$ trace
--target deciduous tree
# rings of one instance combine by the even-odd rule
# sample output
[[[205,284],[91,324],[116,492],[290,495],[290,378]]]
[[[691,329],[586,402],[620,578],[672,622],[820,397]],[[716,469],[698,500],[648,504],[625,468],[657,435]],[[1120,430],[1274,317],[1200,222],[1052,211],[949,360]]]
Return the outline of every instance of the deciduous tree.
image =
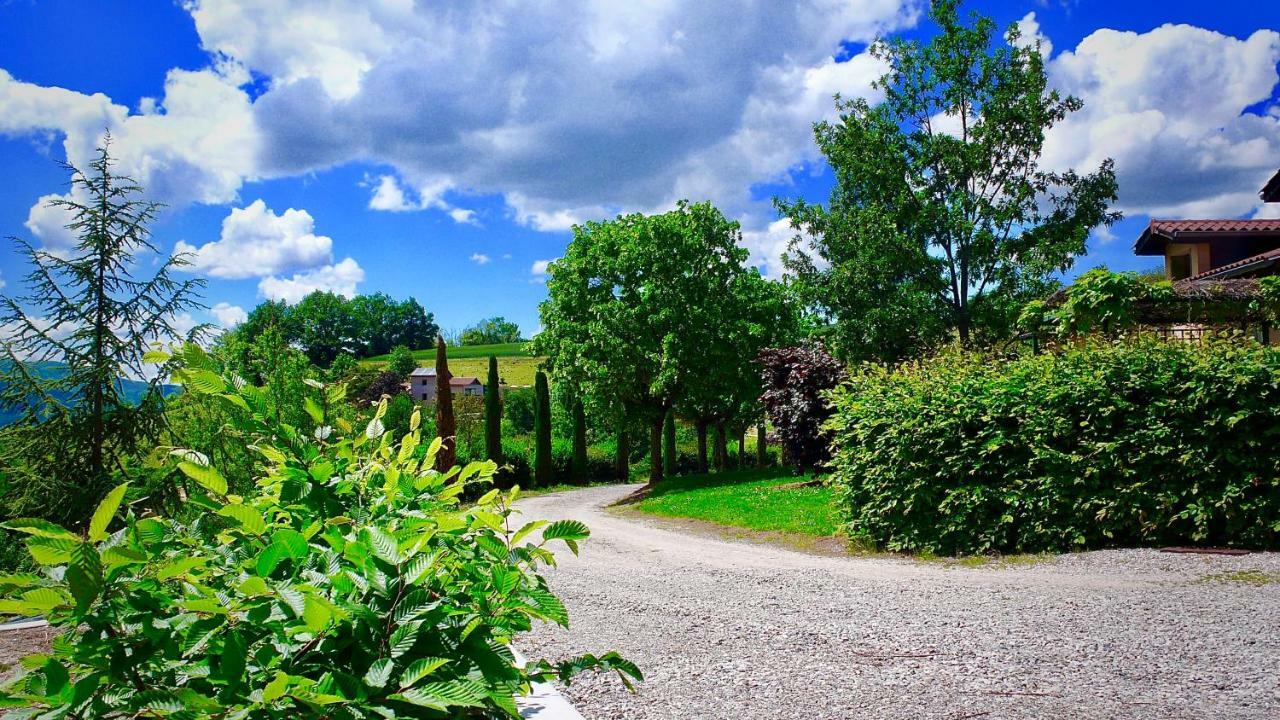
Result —
[[[963,344],[1008,332],[1024,299],[1043,291],[1053,275],[1069,268],[1084,248],[1091,229],[1119,219],[1108,207],[1116,198],[1116,178],[1110,159],[1088,174],[1040,167],[1045,133],[1081,106],[1081,101],[1049,88],[1040,46],[1022,37],[1015,25],[997,42],[993,20],[975,15],[968,25],[960,20],[956,0],[934,0],[929,14],[940,30],[926,42],[901,37],[876,43],[871,52],[889,67],[877,84],[885,99],[874,105],[862,98],[837,101],[839,120],[815,124],[816,142],[835,172],[836,183],[827,206],[780,200],[778,206],[800,232],[786,261],[807,301],[831,323],[835,348],[844,357],[892,360],[910,355],[953,335]]]

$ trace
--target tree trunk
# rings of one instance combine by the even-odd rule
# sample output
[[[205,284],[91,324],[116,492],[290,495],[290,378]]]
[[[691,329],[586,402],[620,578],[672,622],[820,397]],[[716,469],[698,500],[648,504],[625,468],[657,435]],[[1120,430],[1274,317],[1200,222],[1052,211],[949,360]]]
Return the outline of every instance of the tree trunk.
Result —
[[[728,461],[727,454],[727,441],[725,424],[722,422],[716,422],[715,428],[714,463],[717,472],[722,472],[726,469]]]
[[[766,427],[763,419],[757,422],[756,450],[757,458],[757,466],[763,468],[768,464]]]
[[[436,421],[437,435],[441,438],[442,444],[435,461],[435,469],[440,472],[446,472],[456,464],[456,423],[453,410],[450,380],[452,376],[448,367],[446,346],[442,337],[437,337],[436,373]]]
[[[616,445],[615,466],[615,474],[617,479],[621,482],[627,482],[630,478],[629,457],[630,453],[629,440],[629,435],[625,428],[625,421],[618,433]]]
[[[539,370],[535,376],[535,440],[534,483],[535,487],[545,487],[552,484],[553,466],[552,462],[551,411],[548,381],[545,373]]]
[[[738,450],[736,462],[736,467],[741,468],[746,466],[745,459],[746,453],[745,438],[746,432],[745,427],[735,430],[738,441]]]
[[[708,474],[707,422],[703,420],[698,420],[696,425],[698,444],[697,472],[700,474]]]
[[[582,485],[588,481],[587,472],[587,448],[585,412],[581,401],[577,400],[574,404],[573,423],[573,451],[571,473],[571,483]]]
[[[668,477],[674,477],[676,473],[677,450],[676,441],[676,434],[675,415],[674,411],[669,411],[665,417],[663,432],[663,448],[664,474]]]
[[[650,451],[649,484],[653,485],[663,480],[662,436],[663,434],[664,415],[656,415],[650,422]]]

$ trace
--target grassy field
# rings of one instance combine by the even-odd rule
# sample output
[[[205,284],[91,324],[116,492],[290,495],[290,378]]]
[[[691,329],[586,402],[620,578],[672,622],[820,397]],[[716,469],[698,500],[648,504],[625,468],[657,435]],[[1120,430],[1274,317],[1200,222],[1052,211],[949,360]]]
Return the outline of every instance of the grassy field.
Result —
[[[632,507],[638,511],[666,517],[690,518],[756,530],[784,532],[826,537],[838,532],[838,521],[831,490],[825,487],[793,487],[803,479],[793,476],[788,469],[771,468],[674,479],[662,482],[649,496]]]
[[[488,357],[492,355],[498,358],[499,374],[505,384],[517,386],[533,385],[536,368],[545,358],[531,356],[527,350],[527,343],[508,343],[502,344],[467,346],[452,346],[448,348],[450,371],[456,376],[472,376],[480,378],[483,383],[487,379]],[[435,364],[435,348],[416,350],[412,353],[420,366],[429,367]],[[389,356],[381,355],[361,360],[362,364],[382,365],[387,362]]]

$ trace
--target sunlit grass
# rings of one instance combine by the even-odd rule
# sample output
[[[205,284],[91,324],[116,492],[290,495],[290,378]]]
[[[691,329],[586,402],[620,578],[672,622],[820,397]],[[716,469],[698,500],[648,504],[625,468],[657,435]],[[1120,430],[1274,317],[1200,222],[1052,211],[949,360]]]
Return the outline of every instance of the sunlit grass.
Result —
[[[689,518],[749,529],[830,537],[838,532],[839,526],[832,490],[824,486],[800,486],[803,478],[794,477],[788,469],[773,468],[669,479],[662,482],[645,499],[630,507],[641,512],[668,517]]]

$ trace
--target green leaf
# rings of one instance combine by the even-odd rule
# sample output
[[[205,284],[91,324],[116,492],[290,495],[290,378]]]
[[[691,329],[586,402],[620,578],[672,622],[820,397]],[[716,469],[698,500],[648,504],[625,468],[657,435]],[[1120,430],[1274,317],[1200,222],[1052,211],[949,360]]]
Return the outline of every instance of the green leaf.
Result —
[[[447,658],[427,657],[416,660],[410,664],[401,677],[399,685],[402,690],[410,687],[423,678],[431,674],[441,667],[451,661]]]
[[[48,538],[30,538],[27,543],[28,549],[34,560],[39,564],[47,566],[61,565],[70,561],[72,552],[81,544],[79,539],[71,540],[63,538],[52,539]]]
[[[443,710],[451,706],[474,707],[482,707],[488,693],[483,686],[473,681],[458,679],[448,681],[427,683],[390,697],[419,706]]]
[[[174,558],[163,564],[156,570],[156,578],[161,581],[166,581],[173,578],[186,575],[192,570],[202,567],[208,562],[207,558],[196,556]]]
[[[267,526],[260,512],[253,508],[240,504],[229,504],[218,510],[219,515],[236,520],[242,529],[254,535],[260,536],[266,531]]]
[[[373,550],[376,557],[390,564],[395,565],[401,561],[397,542],[394,537],[379,527],[371,526],[364,529],[370,546]]]
[[[218,679],[232,685],[238,685],[244,673],[247,662],[247,644],[243,634],[237,629],[230,629],[224,637],[222,653],[219,657],[219,666]]]
[[[67,603],[66,597],[53,588],[39,588],[22,593],[20,601],[30,608],[36,610],[36,614],[41,614],[66,605]]]
[[[305,599],[302,619],[308,630],[314,633],[320,633],[328,626],[333,616],[332,612],[327,605],[315,596],[309,595]]]
[[[288,675],[282,672],[277,671],[273,680],[264,687],[262,693],[263,703],[270,703],[284,695],[288,687]]]
[[[306,557],[309,551],[309,547],[305,537],[300,533],[290,528],[279,528],[272,535],[272,544],[280,545],[284,550],[285,556],[296,561]]]
[[[391,649],[391,656],[396,659],[408,652],[412,649],[418,638],[420,628],[420,624],[415,622],[403,625],[396,630],[392,635],[390,639]]]
[[[71,561],[64,576],[69,590],[76,601],[77,611],[84,612],[101,593],[103,583],[101,559],[95,547],[87,544],[81,544],[73,551]]]
[[[562,602],[555,595],[548,591],[540,588],[532,588],[525,591],[526,595],[530,598],[541,615],[564,628],[568,626],[568,614]]]
[[[590,532],[586,525],[579,521],[573,520],[559,520],[548,525],[543,531],[543,541],[556,540],[565,540],[578,541],[588,539]]]
[[[128,488],[128,483],[123,483],[114,488],[101,502],[92,516],[89,531],[89,539],[94,542],[100,542],[107,537],[106,530],[119,508]]]
[[[320,405],[311,397],[306,397],[304,400],[304,409],[314,423],[318,425],[323,423],[324,419],[324,412]]]
[[[80,542],[80,537],[56,524],[46,520],[33,518],[21,518],[8,521],[0,526],[5,528],[37,537],[58,540],[64,540]]]
[[[385,686],[391,674],[394,667],[394,661],[389,658],[381,658],[373,663],[364,676],[364,682],[371,687],[377,688],[381,688]]]
[[[180,379],[184,387],[199,394],[218,394],[225,393],[227,389],[225,382],[213,371],[199,369],[195,370],[187,369],[180,373]]]
[[[279,544],[273,542],[265,547],[258,556],[255,566],[255,572],[262,578],[266,578],[270,576],[279,565],[287,556],[287,551],[285,547]]]
[[[200,465],[187,461],[183,461],[178,464],[179,470],[215,495],[225,495],[228,487],[226,481],[221,474],[212,466]]]

